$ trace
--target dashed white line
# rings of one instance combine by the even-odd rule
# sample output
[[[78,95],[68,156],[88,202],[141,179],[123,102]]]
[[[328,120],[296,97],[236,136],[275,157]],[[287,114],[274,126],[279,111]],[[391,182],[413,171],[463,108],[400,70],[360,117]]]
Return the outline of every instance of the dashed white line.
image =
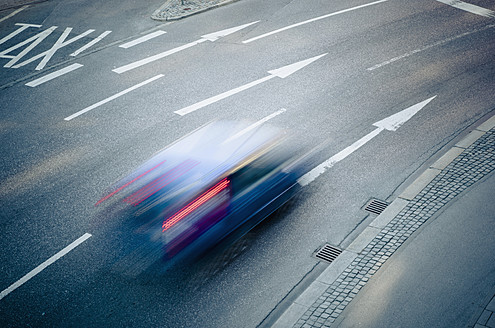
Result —
[[[119,47],[126,49],[134,46],[138,44],[142,43],[159,36],[164,34],[168,32],[166,32],[161,30],[159,30],[152,33],[150,33],[139,38],[121,45]]]
[[[46,82],[68,73],[77,69],[83,66],[84,65],[76,63],[69,66],[59,70],[46,75],[42,77],[32,81],[25,84],[26,86],[35,87]]]
[[[468,32],[463,33],[453,37],[445,39],[423,47],[416,49],[404,54],[390,59],[384,62],[375,65],[366,69],[369,71],[372,71],[402,59],[436,46],[439,46],[463,37],[475,33],[480,32],[487,29],[495,27],[495,25],[488,25],[483,28]]]
[[[16,289],[32,278],[59,259],[65,255],[92,236],[91,234],[87,233],[80,237],[76,240],[44,262],[31,271],[9,287],[0,293],[0,300],[7,296],[9,294]]]
[[[377,4],[388,1],[389,0],[380,0],[374,2],[346,9],[325,15],[314,18],[301,22],[281,28],[252,38],[241,42],[245,44],[280,32],[296,27],[323,19],[333,16],[348,12],[359,9]]]
[[[8,15],[0,19],[0,23],[1,22],[8,19],[12,17],[23,10],[29,7],[29,5],[26,5],[14,11]]]
[[[119,97],[125,94],[143,86],[156,80],[160,78],[164,77],[163,73],[153,77],[136,85],[116,94],[97,103],[85,108],[82,110],[65,118],[64,120],[69,121],[89,111],[98,107]]]
[[[437,0],[437,1],[448,5],[468,12],[490,18],[495,18],[495,12],[491,10],[478,6],[461,1],[457,0]]]
[[[76,56],[83,51],[87,49],[100,41],[105,37],[113,31],[105,31],[99,36],[73,53],[69,55],[72,56]]]

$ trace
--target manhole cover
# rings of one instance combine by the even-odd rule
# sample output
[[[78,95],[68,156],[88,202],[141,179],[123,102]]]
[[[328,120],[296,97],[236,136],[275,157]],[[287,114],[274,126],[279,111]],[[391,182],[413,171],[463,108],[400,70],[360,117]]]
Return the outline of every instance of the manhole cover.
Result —
[[[314,255],[317,259],[321,260],[328,263],[332,263],[342,252],[342,250],[328,244],[325,244],[324,246],[317,251]]]
[[[389,204],[386,202],[380,200],[374,199],[373,199],[365,206],[364,210],[378,215],[382,213]]]

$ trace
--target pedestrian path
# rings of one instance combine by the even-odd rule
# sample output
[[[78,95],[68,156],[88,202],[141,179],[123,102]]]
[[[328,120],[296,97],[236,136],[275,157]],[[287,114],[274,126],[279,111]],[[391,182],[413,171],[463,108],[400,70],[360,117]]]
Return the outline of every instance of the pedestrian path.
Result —
[[[273,326],[277,328],[288,327],[306,328],[315,327],[333,327],[339,316],[370,279],[406,240],[448,203],[460,194],[495,170],[495,115],[488,120],[480,125],[441,157],[432,165],[378,216],[306,290],[295,300]],[[482,313],[483,319],[479,322],[484,322],[490,311]],[[484,324],[493,321],[491,314]]]

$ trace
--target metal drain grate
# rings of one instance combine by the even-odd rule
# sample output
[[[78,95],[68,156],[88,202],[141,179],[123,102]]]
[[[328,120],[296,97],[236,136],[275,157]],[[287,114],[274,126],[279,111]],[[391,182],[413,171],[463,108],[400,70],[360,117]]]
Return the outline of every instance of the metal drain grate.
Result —
[[[316,258],[326,262],[331,263],[343,252],[339,249],[328,244],[325,244],[322,248],[317,251],[314,255]]]
[[[364,210],[378,215],[382,213],[389,204],[386,202],[380,200],[374,199],[368,203],[364,209]]]

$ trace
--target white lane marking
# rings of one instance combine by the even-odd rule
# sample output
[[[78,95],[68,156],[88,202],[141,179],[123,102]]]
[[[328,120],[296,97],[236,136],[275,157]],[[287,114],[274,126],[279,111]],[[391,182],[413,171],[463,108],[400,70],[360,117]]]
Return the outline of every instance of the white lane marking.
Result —
[[[46,75],[42,77],[32,81],[25,84],[26,86],[35,87],[46,82],[68,73],[79,68],[83,66],[84,65],[76,63],[69,66],[59,70]]]
[[[8,15],[2,18],[0,18],[0,22],[4,22],[3,21],[8,19],[12,17],[22,11],[30,6],[31,5],[26,5],[14,11]]]
[[[456,0],[437,0],[437,1],[456,8],[459,9],[479,15],[490,18],[495,18],[495,12],[491,10],[471,4],[462,1]]]
[[[20,33],[26,29],[30,27],[34,27],[38,28],[42,26],[43,25],[27,24],[21,23],[17,23],[14,25],[21,26],[21,27],[16,30],[0,40],[0,44],[1,44],[7,41]]]
[[[153,77],[136,85],[116,94],[99,102],[88,107],[80,111],[65,118],[64,120],[69,121],[89,111],[98,107],[119,97],[125,94],[143,86],[156,80],[160,78],[164,77],[163,73]]]
[[[114,72],[120,74],[136,68],[147,64],[168,56],[175,53],[186,49],[194,46],[203,42],[208,41],[205,39],[201,39],[196,41],[195,41],[173,49],[146,58],[120,67],[112,70]]]
[[[227,29],[220,31],[204,35],[200,39],[184,45],[158,54],[123,66],[115,69],[113,71],[120,74],[125,72],[147,64],[163,58],[178,52],[197,45],[207,41],[213,42],[221,38],[238,31],[249,26],[258,22],[258,21],[246,24]]]
[[[269,75],[257,80],[220,94],[209,98],[194,104],[173,112],[179,115],[183,116],[204,107],[219,101],[226,98],[260,84],[269,80],[275,77],[275,75]]]
[[[105,37],[113,31],[105,31],[99,36],[73,53],[69,55],[72,56],[76,56],[83,51],[89,48],[95,44],[99,42]]]
[[[241,42],[245,44],[268,36],[288,30],[292,28],[317,21],[323,19],[333,16],[348,12],[359,9],[377,4],[388,1],[389,0],[380,0],[374,2],[346,9],[325,15],[314,18],[301,22],[284,27],[264,34],[260,35]]]
[[[152,33],[150,33],[139,38],[121,45],[119,47],[126,49],[132,47],[136,45],[147,41],[164,34],[168,32],[166,32],[161,30],[159,30]]]
[[[59,259],[65,255],[92,236],[91,234],[87,233],[80,237],[76,240],[44,262],[31,271],[9,287],[0,293],[0,300],[32,278]]]
[[[35,56],[12,67],[14,68],[18,68],[28,64],[40,58],[44,58],[40,62],[35,69],[40,70],[44,68],[44,67],[54,54],[58,50],[78,40],[95,31],[96,30],[90,29],[83,33],[73,38],[66,41],[65,40],[73,28],[67,27],[62,34],[55,43],[50,49]]]
[[[328,159],[301,177],[298,181],[302,186],[308,185],[327,170],[354,152],[385,130],[391,131],[395,131],[418,112],[437,96],[435,96],[405,109],[386,118],[374,123],[373,126],[377,127],[375,130],[363,137],[346,148]]]
[[[439,41],[434,43],[411,51],[402,55],[393,58],[381,63],[375,65],[371,67],[367,68],[367,70],[371,71],[382,67],[412,55],[426,50],[433,47],[439,46],[446,43],[450,42],[468,35],[482,31],[491,28],[495,27],[495,25],[488,25],[483,28],[468,32],[463,33],[456,36]]]
[[[183,116],[199,109],[226,98],[243,91],[274,78],[274,77],[285,78],[327,54],[323,54],[318,56],[317,56],[279,68],[274,70],[268,71],[269,75],[260,79],[230,90],[181,109],[174,112],[179,115]]]
[[[223,142],[221,143],[223,144],[231,141],[239,137],[252,130],[268,121],[273,118],[287,111],[283,108],[273,113],[258,121],[244,129],[229,138]]]
[[[12,58],[8,63],[3,66],[7,68],[13,65],[28,53],[49,35],[58,27],[56,26],[52,26],[46,30],[39,33],[26,40],[23,41],[7,49],[0,52],[0,58]],[[32,43],[22,51],[15,56],[11,55],[6,55],[16,49],[30,43]]]

